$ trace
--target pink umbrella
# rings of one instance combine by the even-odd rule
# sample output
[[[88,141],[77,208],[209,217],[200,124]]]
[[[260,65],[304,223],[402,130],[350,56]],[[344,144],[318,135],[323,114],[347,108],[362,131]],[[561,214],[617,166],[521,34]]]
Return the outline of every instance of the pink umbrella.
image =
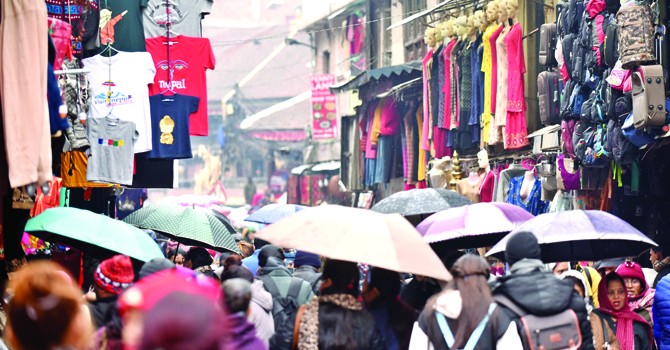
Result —
[[[534,216],[521,208],[507,203],[494,202],[492,203],[481,203],[448,209],[434,214],[425,219],[417,226],[417,230],[422,234],[425,241],[432,244],[439,243],[453,249],[484,247],[495,245],[499,241],[507,234]]]

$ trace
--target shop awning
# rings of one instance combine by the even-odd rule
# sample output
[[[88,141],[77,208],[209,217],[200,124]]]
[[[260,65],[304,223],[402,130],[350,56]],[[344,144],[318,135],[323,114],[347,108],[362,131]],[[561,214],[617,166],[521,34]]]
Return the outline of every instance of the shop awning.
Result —
[[[331,86],[330,89],[335,92],[342,91],[346,91],[356,89],[369,82],[378,80],[382,78],[390,78],[394,76],[400,76],[404,74],[412,73],[414,71],[421,71],[422,66],[420,61],[413,61],[404,64],[393,66],[384,67],[363,72],[347,82]]]
[[[313,164],[305,164],[296,167],[291,170],[291,174],[294,175],[300,175],[314,166]]]
[[[385,92],[376,96],[379,98],[384,98],[396,92],[398,92],[416,85],[417,86],[419,86],[422,82],[422,77],[421,77],[393,86],[392,88]]]
[[[331,162],[326,162],[317,164],[313,167],[311,169],[312,172],[330,171],[334,171],[340,169],[341,165],[339,161],[329,161]]]
[[[417,13],[405,18],[401,21],[393,24],[386,29],[390,30],[403,25],[430,14],[438,10],[445,5],[453,1],[454,0],[446,0],[433,7]]]

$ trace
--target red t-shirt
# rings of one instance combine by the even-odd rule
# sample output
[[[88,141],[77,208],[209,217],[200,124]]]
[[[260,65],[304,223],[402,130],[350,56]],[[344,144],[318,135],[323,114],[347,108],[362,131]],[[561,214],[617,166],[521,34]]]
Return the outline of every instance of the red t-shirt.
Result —
[[[190,135],[199,136],[208,136],[208,122],[206,70],[215,68],[215,59],[209,39],[179,35],[169,40],[173,44],[167,45],[167,38],[161,37],[146,39],[146,47],[153,59],[157,72],[153,84],[149,85],[149,91],[150,95],[160,94],[169,88],[168,83],[168,75],[170,71],[167,63],[169,50],[171,66],[173,73],[171,81],[172,89],[178,94],[199,97],[200,101],[197,112],[190,115],[189,126]]]

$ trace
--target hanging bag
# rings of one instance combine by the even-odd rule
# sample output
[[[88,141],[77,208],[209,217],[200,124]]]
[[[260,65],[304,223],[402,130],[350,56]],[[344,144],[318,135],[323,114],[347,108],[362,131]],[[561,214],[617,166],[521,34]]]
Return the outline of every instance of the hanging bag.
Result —
[[[649,5],[635,1],[636,2],[630,2],[620,8],[616,16],[619,55],[624,69],[633,69],[637,66],[648,64],[654,64],[656,61],[656,50],[655,37],[656,31],[653,20],[653,15]]]
[[[556,46],[557,34],[557,25],[554,23],[541,24],[540,31],[539,56],[539,63],[542,67],[547,68],[556,67],[557,63],[555,55],[554,56]]]
[[[667,113],[665,103],[665,87],[663,67],[659,65],[641,66],[632,76],[632,89],[633,109],[634,125],[636,129],[641,130],[654,127],[661,127],[665,125]]]

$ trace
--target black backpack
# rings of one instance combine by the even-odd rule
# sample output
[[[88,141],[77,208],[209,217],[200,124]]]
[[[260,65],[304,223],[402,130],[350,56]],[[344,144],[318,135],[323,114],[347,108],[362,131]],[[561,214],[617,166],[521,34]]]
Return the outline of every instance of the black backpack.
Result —
[[[495,302],[513,312],[521,321],[517,323],[523,328],[518,331],[525,349],[541,349],[550,350],[577,349],[581,347],[582,341],[582,336],[578,318],[573,310],[567,309],[554,315],[543,316],[539,316],[528,313],[504,295],[494,295]]]
[[[570,0],[568,6],[567,27],[569,32],[574,33],[578,33],[580,28],[583,17],[585,10],[585,0]]]
[[[272,315],[274,320],[275,328],[279,325],[283,325],[287,323],[294,322],[297,312],[300,306],[298,300],[303,281],[302,279],[296,277],[292,277],[287,294],[282,296],[277,286],[270,276],[265,276],[260,278],[266,289],[273,297]]]
[[[561,38],[569,34],[569,27],[568,16],[569,2],[566,0],[560,0],[556,5],[556,15],[557,35]]]
[[[564,63],[568,73],[572,78],[573,56],[573,45],[576,39],[576,34],[570,33],[562,37],[562,48],[564,59]]]

